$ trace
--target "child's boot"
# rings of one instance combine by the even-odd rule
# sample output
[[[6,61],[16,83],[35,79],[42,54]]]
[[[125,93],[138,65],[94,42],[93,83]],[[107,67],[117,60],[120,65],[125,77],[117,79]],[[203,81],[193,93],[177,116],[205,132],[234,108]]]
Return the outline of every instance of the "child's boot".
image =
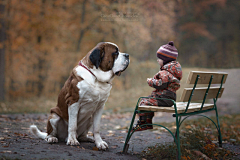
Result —
[[[152,124],[152,119],[154,115],[154,112],[150,112],[148,113],[139,113],[138,116],[139,114],[139,119],[132,129],[132,130],[137,129],[134,131],[140,131],[149,129],[153,129],[152,125],[146,125],[142,126],[140,125],[147,124]]]
[[[149,114],[148,112],[147,119],[147,124],[152,124],[152,119],[154,115],[154,112],[150,112]],[[153,129],[153,126],[151,125],[147,125],[148,129]]]

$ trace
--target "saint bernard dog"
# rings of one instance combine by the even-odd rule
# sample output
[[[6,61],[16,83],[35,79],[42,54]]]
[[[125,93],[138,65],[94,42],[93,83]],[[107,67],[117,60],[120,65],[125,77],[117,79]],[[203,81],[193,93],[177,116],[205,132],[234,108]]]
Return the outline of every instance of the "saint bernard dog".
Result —
[[[108,148],[108,144],[102,140],[99,130],[101,117],[105,103],[109,97],[112,86],[112,81],[115,75],[121,76],[120,75],[128,66],[130,61],[128,54],[119,52],[118,46],[116,44],[109,42],[101,42],[88,53],[72,71],[60,92],[58,99],[57,106],[51,109],[51,114],[49,117],[47,124],[47,133],[41,131],[34,125],[30,125],[30,131],[39,138],[45,139],[49,143],[55,143],[59,141],[65,141],[67,145],[80,145],[80,142],[95,142],[96,146],[99,150],[104,150]],[[92,125],[93,127],[93,139],[87,136],[89,130]]]

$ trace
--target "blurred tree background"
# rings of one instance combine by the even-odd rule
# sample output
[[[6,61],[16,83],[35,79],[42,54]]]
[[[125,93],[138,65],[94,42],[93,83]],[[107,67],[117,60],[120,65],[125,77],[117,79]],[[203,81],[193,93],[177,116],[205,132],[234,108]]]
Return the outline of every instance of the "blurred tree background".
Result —
[[[234,0],[140,0],[140,1],[128,0],[27,0],[21,1],[17,0],[0,0],[0,55],[0,72],[0,99],[9,101],[21,98],[46,97],[55,99],[73,67],[77,64],[80,59],[100,41],[109,41],[117,44],[122,52],[126,52],[130,54],[131,64],[124,74],[119,78],[114,79],[114,89],[117,92],[112,97],[119,97],[118,93],[125,93],[128,91],[130,95],[135,94],[137,88],[145,82],[147,77],[154,75],[158,70],[155,53],[160,46],[167,43],[171,40],[175,42],[176,47],[179,52],[179,60],[183,67],[226,68],[240,68],[240,29],[240,0]],[[151,93],[143,89],[137,95],[146,91],[149,95]],[[111,97],[108,102],[111,103]]]

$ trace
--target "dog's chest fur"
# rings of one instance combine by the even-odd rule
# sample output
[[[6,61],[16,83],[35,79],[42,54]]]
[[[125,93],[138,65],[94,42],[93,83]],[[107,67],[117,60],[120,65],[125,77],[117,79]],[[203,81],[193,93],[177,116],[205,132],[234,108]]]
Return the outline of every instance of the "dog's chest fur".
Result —
[[[77,86],[80,90],[79,91],[79,96],[80,110],[81,112],[85,111],[94,112],[97,108],[99,106],[106,101],[110,93],[111,85],[103,87],[102,85],[97,85],[99,84],[94,85],[90,84],[85,80],[81,80],[77,85]]]
[[[76,72],[83,80],[79,82],[78,82],[77,86],[79,89],[79,99],[78,104],[79,102],[80,108],[78,114],[78,128],[84,128],[89,126],[92,122],[92,115],[105,104],[106,101],[110,94],[110,91],[112,87],[112,85],[107,83],[102,83],[98,81],[96,81],[93,75],[88,71],[82,67],[81,68],[80,66],[76,68]]]
[[[95,77],[88,71],[84,68],[80,66],[79,66],[77,67],[76,68],[76,72],[78,76],[80,76],[83,80],[79,82],[78,82],[77,86],[79,89],[79,101],[81,104],[81,106],[85,104],[92,103],[96,103],[104,101],[107,99],[110,93],[110,91],[112,87],[112,85],[108,83],[104,83],[97,81]],[[108,75],[103,75],[101,76],[105,77]],[[107,72],[106,74],[108,74]]]

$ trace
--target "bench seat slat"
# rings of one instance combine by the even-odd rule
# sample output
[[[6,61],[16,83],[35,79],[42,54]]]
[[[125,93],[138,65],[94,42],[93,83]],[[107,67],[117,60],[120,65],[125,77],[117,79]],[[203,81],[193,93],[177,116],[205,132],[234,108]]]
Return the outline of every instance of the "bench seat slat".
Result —
[[[138,110],[145,111],[149,111],[162,112],[175,113],[175,111],[174,106],[170,107],[166,107],[152,106],[140,106],[139,105]],[[201,107],[202,103],[190,103],[187,113],[198,111]],[[177,108],[177,112],[180,113],[186,112],[185,111],[187,105],[187,102],[177,102],[176,104]],[[201,110],[205,110],[210,109],[214,107],[214,104],[204,104],[203,109]]]

